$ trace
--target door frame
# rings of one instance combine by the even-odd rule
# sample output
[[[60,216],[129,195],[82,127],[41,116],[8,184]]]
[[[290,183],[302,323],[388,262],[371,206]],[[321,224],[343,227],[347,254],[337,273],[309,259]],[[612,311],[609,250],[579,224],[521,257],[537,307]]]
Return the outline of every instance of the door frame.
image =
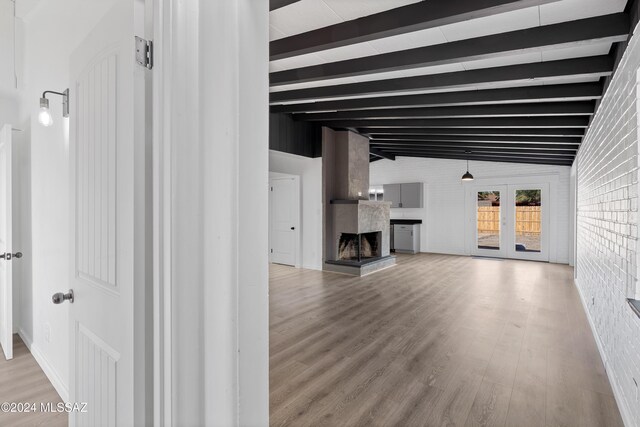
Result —
[[[474,254],[476,226],[475,220],[476,216],[475,212],[472,208],[476,203],[474,189],[479,186],[486,187],[504,185],[506,181],[511,185],[536,185],[548,183],[549,187],[548,196],[548,214],[549,220],[548,229],[549,243],[548,241],[549,255],[548,262],[553,263],[559,262],[558,255],[558,240],[557,235],[558,223],[551,218],[558,218],[558,198],[559,174],[546,174],[544,175],[526,175],[507,177],[491,177],[474,180],[467,189],[465,200],[465,217],[466,221],[465,244],[466,252],[469,256]]]
[[[0,309],[0,315],[3,319],[3,333],[7,342],[7,348],[3,347],[0,356],[8,360],[13,359],[13,337],[15,325],[13,324],[14,312],[13,260],[0,261],[4,263],[6,270],[5,278],[9,278],[5,284],[5,289],[3,305]],[[13,175],[12,168],[13,157],[12,152],[13,146],[13,129],[11,124],[5,124],[0,126],[0,132],[7,132],[8,138],[6,152],[6,165],[7,169],[4,173],[7,181],[6,185],[9,190],[5,196],[7,205],[5,211],[7,218],[5,218],[6,225],[9,225],[6,230],[6,245],[5,250],[9,253],[14,253],[15,249],[13,246],[13,193],[12,189],[13,185]]]
[[[296,189],[294,203],[296,211],[295,216],[294,232],[295,236],[295,248],[294,252],[295,256],[294,265],[295,268],[301,268],[302,252],[302,221],[301,216],[302,212],[301,181],[300,176],[287,174],[270,172],[269,187],[273,188],[273,181],[287,179],[293,180]],[[272,194],[270,190],[269,195],[269,245],[271,248],[271,236],[273,228],[273,215]],[[272,263],[272,255],[269,251],[269,262]]]

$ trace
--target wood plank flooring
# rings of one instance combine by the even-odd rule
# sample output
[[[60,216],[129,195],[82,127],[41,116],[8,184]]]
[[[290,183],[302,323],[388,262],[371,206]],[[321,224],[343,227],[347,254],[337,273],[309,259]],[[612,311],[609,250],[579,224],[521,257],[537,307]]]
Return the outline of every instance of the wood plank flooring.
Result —
[[[68,417],[66,413],[46,413],[40,412],[40,403],[46,403],[50,402],[54,405],[62,401],[60,397],[47,378],[23,342],[18,335],[14,335],[14,358],[9,361],[4,360],[4,355],[0,355],[0,403],[7,402],[36,403],[38,412],[26,413],[7,413],[0,411],[0,427],[34,426],[60,427],[68,425]]]
[[[398,266],[363,278],[272,265],[270,272],[270,420],[272,426],[597,426],[615,427],[623,425],[602,363],[572,279],[572,270],[569,266],[510,260],[502,261],[428,254],[398,256]]]

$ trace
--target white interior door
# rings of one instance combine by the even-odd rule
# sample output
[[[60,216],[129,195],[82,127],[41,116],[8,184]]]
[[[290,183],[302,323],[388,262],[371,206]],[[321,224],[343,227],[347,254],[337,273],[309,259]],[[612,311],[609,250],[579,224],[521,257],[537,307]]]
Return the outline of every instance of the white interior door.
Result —
[[[270,205],[271,211],[270,220],[271,228],[270,232],[271,246],[271,262],[276,263],[295,266],[299,266],[299,261],[300,211],[300,186],[298,177],[271,178]]]
[[[507,218],[507,214],[504,203],[507,192],[507,186],[501,185],[495,185],[491,186],[477,186],[473,188],[472,195],[473,202],[472,206],[474,222],[474,232],[473,249],[472,253],[479,256],[498,257],[506,257],[507,253],[507,239],[505,234]]]
[[[11,167],[12,151],[12,125],[4,125],[0,130],[0,252],[2,259],[0,259],[0,341],[6,360],[13,359],[13,315],[12,304],[13,298],[12,287],[13,283],[12,276],[12,203],[12,171]]]
[[[134,426],[134,411],[145,411],[142,405],[134,399],[134,309],[134,287],[144,287],[144,277],[139,275],[146,262],[140,255],[140,232],[144,236],[144,226],[141,222],[140,204],[145,199],[139,192],[139,173],[144,170],[144,142],[138,134],[139,121],[133,120],[137,113],[134,96],[138,96],[135,76],[138,71],[134,62],[134,1],[119,0],[71,56],[70,143],[70,228],[72,235],[70,246],[70,278],[75,301],[69,306],[70,335],[70,401],[87,403],[87,413],[70,413],[70,425]]]

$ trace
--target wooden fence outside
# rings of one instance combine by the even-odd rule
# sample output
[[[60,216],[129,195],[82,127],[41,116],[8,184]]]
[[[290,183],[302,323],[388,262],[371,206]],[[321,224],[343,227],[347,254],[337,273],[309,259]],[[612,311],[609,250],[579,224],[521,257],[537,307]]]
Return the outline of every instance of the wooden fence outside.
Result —
[[[541,206],[516,206],[516,235],[531,234],[539,234],[541,231]],[[479,233],[497,233],[500,228],[500,207],[496,206],[479,206],[477,216],[477,225]]]

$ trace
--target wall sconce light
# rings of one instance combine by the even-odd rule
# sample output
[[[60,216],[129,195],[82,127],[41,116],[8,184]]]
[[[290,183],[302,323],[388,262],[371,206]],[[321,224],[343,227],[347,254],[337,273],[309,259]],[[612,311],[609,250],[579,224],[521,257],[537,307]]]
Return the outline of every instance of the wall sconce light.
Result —
[[[49,99],[45,98],[47,94],[52,94],[59,95],[63,97],[63,117],[69,117],[69,89],[67,89],[63,92],[47,91],[43,92],[42,96],[40,99],[40,110],[38,116],[38,120],[41,125],[48,127],[52,125],[53,121],[49,108]]]

